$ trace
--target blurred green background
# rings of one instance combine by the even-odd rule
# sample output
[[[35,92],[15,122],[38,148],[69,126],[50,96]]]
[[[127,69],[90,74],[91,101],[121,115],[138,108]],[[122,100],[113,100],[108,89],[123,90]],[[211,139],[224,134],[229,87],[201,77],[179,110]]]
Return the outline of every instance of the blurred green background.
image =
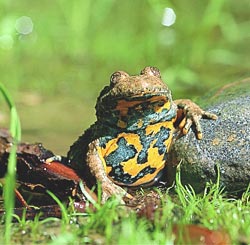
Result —
[[[0,0],[0,82],[4,83],[14,97],[21,118],[23,133],[23,141],[36,142],[42,142],[52,150],[59,154],[65,154],[69,146],[95,119],[94,110],[95,100],[102,87],[108,83],[111,73],[117,70],[124,70],[131,74],[138,74],[143,67],[150,65],[158,67],[161,71],[164,80],[172,90],[174,98],[193,98],[215,87],[249,76],[250,58],[250,0],[236,1],[232,0],[190,1],[177,0],[173,1],[147,0],[120,1],[110,0],[54,0],[33,1],[29,0],[16,1],[12,0]],[[176,22],[170,26],[163,26],[162,21],[165,8],[172,8],[176,15]],[[8,114],[1,99],[0,126],[8,125]]]

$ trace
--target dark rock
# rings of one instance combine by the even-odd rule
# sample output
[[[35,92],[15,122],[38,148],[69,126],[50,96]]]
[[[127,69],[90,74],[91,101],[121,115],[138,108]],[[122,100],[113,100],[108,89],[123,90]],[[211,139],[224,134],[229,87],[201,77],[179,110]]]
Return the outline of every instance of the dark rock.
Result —
[[[170,154],[170,160],[172,164],[169,168],[170,176],[174,176],[174,170],[176,165],[180,163],[182,184],[191,184],[196,191],[198,192],[203,190],[207,182],[216,181],[218,176],[218,170],[220,174],[220,184],[229,192],[240,192],[246,190],[250,182],[250,159],[249,155],[250,149],[250,77],[244,80],[226,85],[214,93],[202,98],[198,103],[202,107],[218,116],[217,121],[209,120],[201,120],[203,135],[203,140],[197,140],[192,130],[185,136],[175,142]]]

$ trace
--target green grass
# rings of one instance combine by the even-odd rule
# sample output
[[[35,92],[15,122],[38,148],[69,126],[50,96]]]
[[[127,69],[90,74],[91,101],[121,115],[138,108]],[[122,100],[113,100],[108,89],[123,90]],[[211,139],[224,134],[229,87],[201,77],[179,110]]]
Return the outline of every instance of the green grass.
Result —
[[[53,218],[48,218],[39,222],[39,216],[33,221],[25,221],[25,219],[19,219],[19,224],[13,225],[11,233],[11,242],[17,241],[20,243],[25,242],[34,243],[39,242],[53,244],[63,243],[68,244],[98,243],[103,244],[165,244],[167,243],[172,244],[175,237],[172,233],[172,228],[175,223],[181,226],[187,224],[197,224],[208,228],[212,230],[222,230],[228,233],[234,245],[244,241],[249,244],[250,230],[250,193],[248,189],[244,194],[241,199],[227,198],[218,185],[219,182],[214,184],[209,183],[203,193],[196,195],[191,187],[181,185],[179,172],[176,178],[175,194],[161,193],[163,209],[155,213],[155,218],[152,222],[144,218],[138,218],[133,211],[127,209],[118,202],[115,198],[109,201],[102,206],[98,205],[96,211],[89,210],[84,213],[77,213],[70,206],[67,210],[63,207],[63,216],[61,220]]]
[[[32,142],[42,135],[42,141],[50,143],[51,147],[67,140],[63,138],[67,131],[78,135],[93,119],[93,110],[96,97],[101,88],[109,82],[109,76],[113,71],[122,69],[136,75],[146,65],[156,66],[161,70],[163,78],[173,91],[174,98],[191,97],[203,94],[208,89],[248,76],[250,63],[249,57],[250,49],[249,16],[250,4],[248,0],[242,0],[240,4],[234,0],[188,1],[177,0],[173,1],[150,0],[144,1],[123,1],[105,0],[87,1],[75,0],[70,2],[65,0],[49,1],[17,1],[1,0],[0,5],[0,68],[1,80],[11,91],[18,104],[24,126],[24,136],[31,132]],[[171,232],[172,224],[198,223],[212,229],[222,228],[229,233],[235,244],[241,239],[250,237],[250,225],[249,190],[239,199],[227,198],[217,185],[210,184],[202,195],[195,194],[191,187],[183,187],[177,176],[175,195],[163,194],[162,201],[164,205],[163,212],[154,222],[139,218],[118,205],[116,200],[111,200],[102,207],[98,207],[96,213],[77,214],[71,209],[65,211],[62,220],[52,219],[28,221],[23,218],[16,224],[11,224],[15,172],[14,145],[4,188],[6,213],[4,229],[0,229],[1,239],[19,243],[23,242],[81,243],[88,242],[121,244],[126,241],[134,244],[147,243],[171,243],[173,237]],[[15,139],[20,139],[20,128],[15,106],[7,91],[0,87],[11,111],[11,132]],[[19,35],[15,29],[15,22],[22,15],[30,16],[34,24],[34,31],[28,35]],[[164,7],[173,7],[177,16],[176,23],[168,28],[160,25]],[[42,96],[42,102],[34,107],[25,105],[23,91]],[[4,45],[2,36],[9,38]],[[67,102],[68,98],[73,98],[74,102]],[[35,113],[37,120],[31,120]],[[65,148],[74,140],[70,139]],[[73,131],[78,126],[80,131]]]
[[[5,234],[4,236],[5,242],[7,245],[10,241],[11,237],[11,231],[13,210],[15,202],[15,198],[14,193],[16,178],[16,157],[17,143],[20,141],[21,137],[21,129],[20,122],[15,105],[11,97],[6,89],[3,84],[0,83],[0,90],[10,110],[10,125],[9,129],[12,137],[13,137],[13,144],[11,148],[9,159],[8,163],[7,172],[5,176],[5,184],[3,190],[4,190],[3,194],[4,198],[4,206],[6,211],[5,220]]]

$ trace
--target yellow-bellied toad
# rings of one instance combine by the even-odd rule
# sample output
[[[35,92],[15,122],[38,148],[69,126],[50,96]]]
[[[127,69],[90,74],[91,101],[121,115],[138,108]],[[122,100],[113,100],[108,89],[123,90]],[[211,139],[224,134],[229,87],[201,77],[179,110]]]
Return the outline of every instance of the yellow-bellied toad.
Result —
[[[105,87],[101,92],[97,100],[96,109],[97,121],[88,129],[84,133],[71,147],[68,153],[68,159],[73,167],[82,171],[82,175],[95,183],[99,181],[102,187],[102,202],[112,195],[125,195],[129,196],[121,186],[140,186],[152,184],[158,180],[163,170],[167,163],[167,155],[175,134],[186,134],[193,123],[196,128],[197,138],[201,140],[202,136],[199,120],[202,118],[217,119],[215,115],[204,111],[190,100],[182,100],[172,101],[171,92],[165,83],[161,80],[161,76],[159,70],[153,67],[146,67],[138,76],[130,76],[126,73],[122,71],[115,72],[111,77],[110,85]]]

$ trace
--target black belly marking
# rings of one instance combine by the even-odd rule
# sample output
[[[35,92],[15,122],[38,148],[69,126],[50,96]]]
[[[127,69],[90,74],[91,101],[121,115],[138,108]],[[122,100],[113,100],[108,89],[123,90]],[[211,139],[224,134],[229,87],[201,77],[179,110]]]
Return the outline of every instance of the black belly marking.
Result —
[[[156,168],[152,168],[149,166],[148,166],[143,169],[135,176],[131,176],[130,174],[126,173],[124,173],[121,165],[112,169],[112,170],[109,174],[109,175],[115,182],[119,182],[119,183],[124,185],[128,185],[128,186],[134,183],[138,180],[142,178],[144,178],[142,177],[148,174],[151,174],[155,172]]]
[[[159,155],[165,154],[167,151],[167,147],[165,143],[165,142],[170,136],[170,129],[168,128],[166,128],[162,126],[160,130],[155,136],[156,139],[157,137],[157,140],[153,147],[156,147],[158,150]]]
[[[156,143],[153,146],[153,147],[158,149],[159,156],[164,154],[167,153],[167,147],[165,143],[165,142],[170,136],[170,129],[162,126],[160,129],[160,131],[155,134],[153,134],[145,135],[145,132],[143,130],[142,133],[138,133],[140,136],[140,140],[143,147],[140,153],[138,154],[137,161],[138,164],[143,164],[147,162],[148,160],[148,155],[150,150],[150,146],[153,140],[157,139]]]
[[[110,167],[115,168],[121,164],[119,163],[125,162],[132,158],[136,156],[137,151],[133,145],[129,145],[126,140],[126,139],[122,137],[118,139],[117,143],[118,147],[116,151],[111,152],[108,156],[104,157],[107,166],[112,166]]]
[[[148,153],[150,146],[151,143],[153,139],[152,134],[151,132],[151,134],[146,136],[145,134],[145,130],[142,130],[144,131],[140,131],[143,133],[139,133],[140,139],[140,141],[142,145],[142,149],[139,153],[137,159],[137,163],[139,164],[143,164],[147,162],[148,160]]]

